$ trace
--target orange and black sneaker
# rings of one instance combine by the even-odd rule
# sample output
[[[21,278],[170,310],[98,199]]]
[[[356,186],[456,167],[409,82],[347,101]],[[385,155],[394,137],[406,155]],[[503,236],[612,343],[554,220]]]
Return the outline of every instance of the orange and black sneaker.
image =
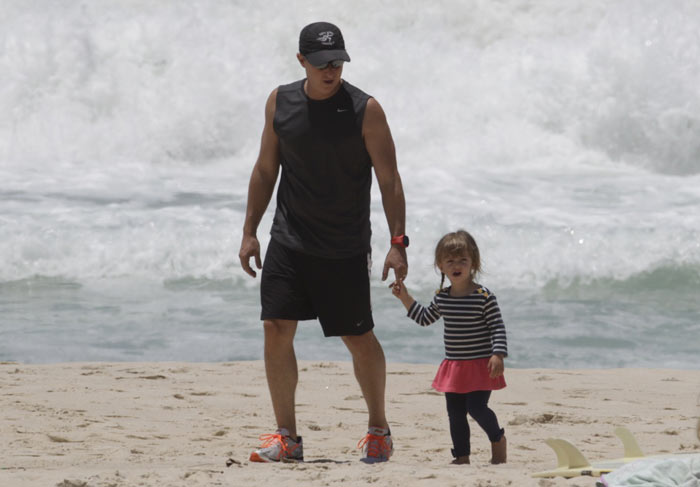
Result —
[[[388,461],[393,453],[393,443],[389,429],[374,427],[370,427],[367,434],[363,439],[359,441],[357,447],[362,449],[362,456],[361,461],[370,464]]]
[[[261,435],[259,438],[263,442],[260,448],[251,453],[249,461],[253,462],[262,462],[299,461],[303,461],[303,449],[302,438],[298,437],[296,441],[291,438],[287,429],[283,428],[277,430],[274,434]]]

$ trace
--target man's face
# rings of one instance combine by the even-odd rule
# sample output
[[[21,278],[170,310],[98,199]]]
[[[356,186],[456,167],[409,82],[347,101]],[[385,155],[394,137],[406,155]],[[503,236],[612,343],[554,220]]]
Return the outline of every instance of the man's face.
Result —
[[[331,62],[319,67],[313,66],[302,54],[297,55],[299,61],[306,71],[307,81],[307,93],[311,98],[318,99],[323,99],[331,96],[336,93],[340,86],[343,67],[343,63],[336,61]]]

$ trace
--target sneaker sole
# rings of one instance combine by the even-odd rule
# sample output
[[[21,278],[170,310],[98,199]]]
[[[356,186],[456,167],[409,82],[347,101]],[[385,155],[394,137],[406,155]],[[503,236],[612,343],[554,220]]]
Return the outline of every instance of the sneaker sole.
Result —
[[[360,461],[366,464],[373,464],[387,462],[389,461],[389,458],[388,458],[387,458],[365,457],[367,458],[361,458]]]
[[[249,461],[253,462],[262,463],[272,463],[273,461],[260,456],[257,452],[253,452],[250,456]]]
[[[268,459],[259,455],[257,452],[253,452],[250,456],[249,461],[259,463],[277,463],[281,462],[286,463],[293,463],[304,462],[303,457],[299,458],[282,457],[280,460],[276,460]]]

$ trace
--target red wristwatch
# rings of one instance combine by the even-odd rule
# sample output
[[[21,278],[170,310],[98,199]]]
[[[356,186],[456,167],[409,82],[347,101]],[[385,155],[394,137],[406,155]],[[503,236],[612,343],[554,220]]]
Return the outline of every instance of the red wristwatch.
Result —
[[[408,236],[404,234],[404,235],[395,236],[391,238],[391,244],[394,245],[398,245],[403,247],[406,248],[409,246],[409,238]]]

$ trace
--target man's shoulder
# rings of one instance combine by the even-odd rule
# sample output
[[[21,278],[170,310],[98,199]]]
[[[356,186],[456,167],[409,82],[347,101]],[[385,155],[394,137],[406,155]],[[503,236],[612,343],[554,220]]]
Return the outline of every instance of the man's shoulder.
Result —
[[[276,89],[277,93],[281,93],[292,92],[302,89],[305,80],[301,79],[287,84],[279,85]]]
[[[366,99],[373,98],[373,97],[361,89],[355,86],[347,81],[343,79],[342,87],[346,92],[352,96],[357,96]]]

